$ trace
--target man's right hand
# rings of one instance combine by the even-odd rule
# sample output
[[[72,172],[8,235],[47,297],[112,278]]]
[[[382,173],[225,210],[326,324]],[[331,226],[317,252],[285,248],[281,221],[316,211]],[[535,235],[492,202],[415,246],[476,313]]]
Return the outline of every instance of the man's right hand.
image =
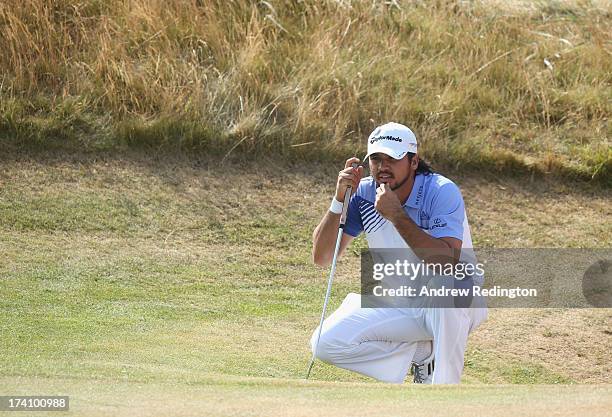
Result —
[[[347,188],[350,186],[352,187],[353,191],[355,191],[363,175],[363,165],[353,169],[352,165],[354,163],[356,164],[360,162],[359,158],[354,157],[347,160],[345,164],[345,168],[339,172],[337,183],[335,198],[338,202],[343,202]]]
[[[313,249],[312,254],[314,263],[324,267],[330,265],[333,260],[336,239],[339,233],[339,225],[340,215],[337,215],[328,210],[313,233]],[[359,164],[359,159],[355,157],[346,160],[345,167],[338,175],[335,199],[343,203],[346,191],[350,185],[356,191],[360,180],[363,174],[363,167],[352,168],[352,164]],[[343,233],[340,245],[338,256],[340,257],[353,238],[350,234]]]

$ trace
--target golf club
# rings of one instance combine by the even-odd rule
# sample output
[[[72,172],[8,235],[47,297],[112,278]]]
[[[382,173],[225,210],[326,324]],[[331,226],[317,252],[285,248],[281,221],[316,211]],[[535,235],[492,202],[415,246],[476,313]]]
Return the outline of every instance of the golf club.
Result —
[[[317,337],[313,351],[312,357],[307,372],[306,379],[308,379],[315,361],[315,354],[317,350],[322,330],[323,320],[324,322],[327,307],[331,291],[332,284],[335,272],[338,255],[344,227],[346,222],[348,206],[352,191],[352,186],[349,186],[345,193],[342,212],[340,218],[339,227],[330,273],[328,280],[327,288],[321,317]],[[353,164],[353,168],[357,168],[358,164]]]

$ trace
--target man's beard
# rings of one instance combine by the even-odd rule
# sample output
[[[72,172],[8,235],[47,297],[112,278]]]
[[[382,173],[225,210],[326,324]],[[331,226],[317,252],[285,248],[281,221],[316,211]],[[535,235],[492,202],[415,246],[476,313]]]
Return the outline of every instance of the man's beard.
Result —
[[[395,191],[405,184],[410,178],[410,171],[406,176],[400,183],[393,187],[390,188],[392,189],[390,190]]]

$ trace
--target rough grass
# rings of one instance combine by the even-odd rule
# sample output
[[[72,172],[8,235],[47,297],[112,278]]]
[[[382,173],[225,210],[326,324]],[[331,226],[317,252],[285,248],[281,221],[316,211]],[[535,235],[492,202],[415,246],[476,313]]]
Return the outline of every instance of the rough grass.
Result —
[[[11,0],[0,3],[0,149],[122,149],[137,146],[254,157],[272,153],[293,159],[314,158],[321,160],[364,148],[364,139],[375,125],[394,119],[412,125],[421,141],[424,155],[435,161],[479,170],[552,173],[610,183],[610,115],[612,108],[611,8],[607,1],[518,2],[520,7],[509,7],[502,2],[444,1],[357,2],[322,0],[313,2],[247,1],[42,0]]]

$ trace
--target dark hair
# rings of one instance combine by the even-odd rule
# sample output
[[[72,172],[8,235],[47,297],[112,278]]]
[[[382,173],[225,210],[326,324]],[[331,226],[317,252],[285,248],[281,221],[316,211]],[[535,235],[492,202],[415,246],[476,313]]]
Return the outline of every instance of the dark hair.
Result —
[[[416,174],[422,174],[426,175],[433,174],[434,172],[428,162],[421,158],[419,158],[419,160],[418,165],[416,170]],[[408,152],[407,154],[410,161],[411,161],[415,154],[416,153],[412,153]]]

